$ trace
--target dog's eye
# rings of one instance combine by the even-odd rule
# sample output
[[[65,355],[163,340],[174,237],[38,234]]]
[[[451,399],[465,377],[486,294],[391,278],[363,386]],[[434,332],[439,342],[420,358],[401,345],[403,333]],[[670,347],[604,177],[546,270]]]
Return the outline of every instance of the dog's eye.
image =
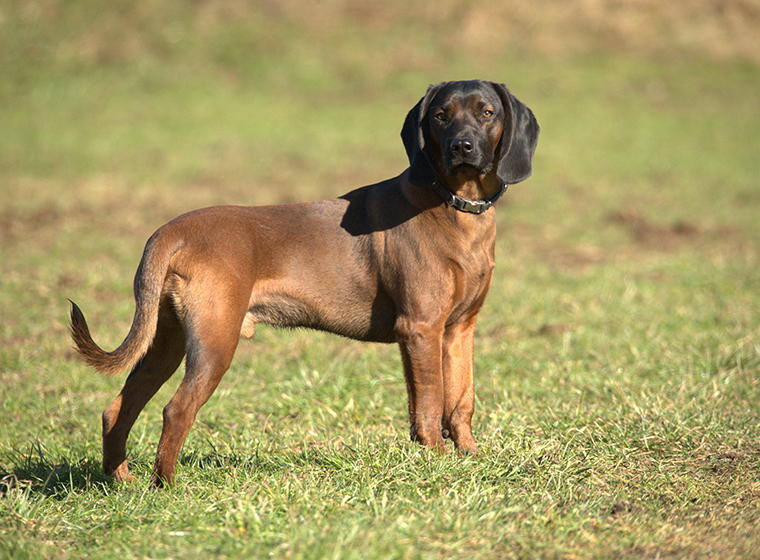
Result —
[[[445,120],[447,120],[445,112],[441,111],[438,111],[434,116],[434,118],[438,121],[442,123],[447,121]]]
[[[490,110],[487,109],[483,111],[483,117],[485,118],[489,118],[493,116],[494,114],[494,112]]]

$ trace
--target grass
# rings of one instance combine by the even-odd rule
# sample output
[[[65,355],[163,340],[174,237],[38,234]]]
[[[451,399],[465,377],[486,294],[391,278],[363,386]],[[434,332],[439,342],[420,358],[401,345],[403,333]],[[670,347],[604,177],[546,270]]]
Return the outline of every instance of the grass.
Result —
[[[0,558],[249,558],[749,558],[756,555],[760,517],[760,277],[758,68],[755,51],[724,32],[731,25],[749,25],[757,15],[741,3],[726,2],[727,19],[711,19],[682,2],[650,13],[631,1],[636,18],[606,18],[584,6],[542,14],[519,1],[511,14],[486,2],[505,33],[494,35],[475,12],[455,2],[367,8],[357,1],[326,3],[320,11],[288,3],[118,1],[105,10],[89,0],[65,4],[51,1],[5,3],[0,10],[0,433]],[[496,277],[478,326],[476,359],[478,457],[434,456],[407,441],[405,388],[395,347],[362,344],[319,333],[260,328],[254,341],[241,344],[231,369],[199,417],[181,452],[176,488],[160,493],[146,489],[164,407],[179,382],[179,374],[151,401],[132,432],[129,451],[136,482],[117,486],[100,471],[99,416],[124,381],[99,377],[77,360],[66,331],[68,296],[83,306],[98,342],[110,349],[122,340],[132,316],[131,280],[145,240],[161,223],[191,208],[220,203],[258,204],[330,197],[401,172],[406,160],[398,135],[405,115],[431,82],[462,77],[502,80],[536,113],[542,128],[533,177],[500,201]],[[725,41],[694,42],[693,29]],[[672,31],[655,37],[631,26]]]

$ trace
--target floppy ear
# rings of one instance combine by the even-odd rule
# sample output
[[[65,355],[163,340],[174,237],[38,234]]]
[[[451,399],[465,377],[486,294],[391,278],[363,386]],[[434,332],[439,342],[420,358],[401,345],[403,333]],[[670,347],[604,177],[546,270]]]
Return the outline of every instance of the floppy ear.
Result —
[[[504,84],[491,83],[493,87],[501,99],[505,114],[504,130],[502,135],[500,156],[497,167],[497,177],[503,184],[515,184],[528,178],[532,171],[532,160],[539,134],[540,128],[531,110],[511,94]]]
[[[426,125],[425,121],[429,107],[435,95],[446,83],[429,86],[426,94],[409,112],[405,120],[401,133],[401,137],[407,153],[410,165],[410,181],[417,185],[425,185],[433,183],[436,177],[436,172],[432,162],[426,153],[427,138]]]

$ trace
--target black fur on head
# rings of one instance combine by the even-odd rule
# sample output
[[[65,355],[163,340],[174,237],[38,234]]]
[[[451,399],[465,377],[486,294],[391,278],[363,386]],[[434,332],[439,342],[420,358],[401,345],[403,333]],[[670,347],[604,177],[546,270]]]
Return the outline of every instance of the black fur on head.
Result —
[[[532,171],[532,160],[536,146],[540,129],[531,110],[510,93],[503,83],[481,82],[482,87],[490,87],[500,98],[503,108],[504,120],[502,137],[498,150],[497,178],[504,184],[512,184],[520,182],[528,178]],[[436,179],[437,174],[433,161],[425,151],[429,145],[427,115],[430,106],[437,93],[447,86],[456,84],[456,82],[444,82],[429,87],[425,95],[408,113],[401,132],[401,136],[410,162],[410,180],[413,184],[422,185],[432,184]]]

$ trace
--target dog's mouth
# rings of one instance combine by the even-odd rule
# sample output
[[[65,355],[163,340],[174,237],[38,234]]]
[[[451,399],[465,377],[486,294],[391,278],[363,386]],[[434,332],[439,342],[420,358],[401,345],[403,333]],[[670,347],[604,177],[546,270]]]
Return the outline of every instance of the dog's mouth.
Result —
[[[492,162],[482,162],[460,161],[450,161],[446,167],[447,176],[455,176],[461,173],[470,173],[475,172],[480,175],[486,175],[492,170],[493,166]]]
[[[493,164],[493,158],[489,156],[487,151],[480,148],[472,142],[467,150],[456,149],[452,146],[445,152],[443,164],[448,175],[453,176],[462,173],[470,173],[487,174],[492,170]]]

